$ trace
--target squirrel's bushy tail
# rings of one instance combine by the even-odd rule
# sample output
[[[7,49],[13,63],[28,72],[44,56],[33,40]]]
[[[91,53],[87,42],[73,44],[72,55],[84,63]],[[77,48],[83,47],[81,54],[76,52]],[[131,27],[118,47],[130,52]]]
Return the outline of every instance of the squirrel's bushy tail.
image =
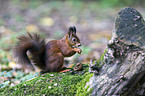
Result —
[[[29,58],[28,59],[27,51],[29,51],[30,52],[32,56],[32,60],[34,64],[35,65],[39,67],[41,69],[45,69],[45,60],[44,62],[45,49],[46,45],[44,39],[42,40],[40,40],[40,35],[36,34],[37,33],[33,34],[27,33],[27,35],[23,35],[19,37],[18,36],[18,40],[19,40],[14,49],[14,55],[16,58],[17,62],[23,65],[24,65],[29,68],[34,70],[34,68]]]

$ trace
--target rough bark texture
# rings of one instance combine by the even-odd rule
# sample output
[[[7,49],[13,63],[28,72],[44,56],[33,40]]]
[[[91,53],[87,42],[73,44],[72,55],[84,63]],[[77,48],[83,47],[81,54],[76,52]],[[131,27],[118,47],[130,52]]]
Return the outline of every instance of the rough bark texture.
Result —
[[[90,80],[88,84],[92,89],[93,87],[93,92],[90,94],[93,96],[117,95],[128,96],[141,96],[145,95],[145,27],[145,23],[141,15],[136,9],[132,8],[127,8],[123,9],[119,12],[115,21],[115,28],[112,33],[112,37],[108,45],[107,52],[104,57],[104,60],[102,61],[103,65],[99,73],[99,75],[94,75]]]

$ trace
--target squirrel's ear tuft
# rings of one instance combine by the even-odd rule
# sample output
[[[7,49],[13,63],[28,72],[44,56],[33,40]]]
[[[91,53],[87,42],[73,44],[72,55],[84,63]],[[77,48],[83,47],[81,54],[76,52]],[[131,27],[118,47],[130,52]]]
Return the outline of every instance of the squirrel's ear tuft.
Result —
[[[72,34],[76,34],[76,27],[74,25],[73,27],[69,27],[69,32],[68,30],[69,38],[70,38]]]
[[[73,27],[69,27],[69,31],[73,33],[74,34],[76,34],[76,27],[74,25]]]

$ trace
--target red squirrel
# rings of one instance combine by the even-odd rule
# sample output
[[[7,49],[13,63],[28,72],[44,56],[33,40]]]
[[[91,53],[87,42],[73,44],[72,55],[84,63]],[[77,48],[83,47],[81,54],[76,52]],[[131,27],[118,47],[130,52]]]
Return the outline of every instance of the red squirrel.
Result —
[[[18,36],[18,41],[19,40],[14,49],[14,54],[16,58],[18,63],[23,65],[30,69],[33,69],[34,71],[34,65],[41,69],[42,72],[57,72],[61,71],[61,70],[63,66],[64,61],[64,57],[70,57],[76,53],[82,54],[81,53],[82,51],[79,47],[81,46],[80,41],[80,40],[76,34],[76,28],[74,25],[73,27],[69,27],[69,31],[68,32],[62,39],[58,40],[52,40],[45,44],[45,40],[43,39],[41,40],[39,35],[35,33],[36,34],[31,34],[27,32],[27,35],[23,35],[19,37]],[[32,56],[31,61],[32,59],[33,65],[32,64],[29,58],[28,59],[27,51],[29,51]]]

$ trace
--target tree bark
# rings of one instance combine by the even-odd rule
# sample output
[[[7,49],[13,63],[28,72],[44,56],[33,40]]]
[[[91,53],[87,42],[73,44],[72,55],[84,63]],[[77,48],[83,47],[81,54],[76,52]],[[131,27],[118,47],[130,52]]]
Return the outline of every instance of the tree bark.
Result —
[[[93,96],[119,95],[124,96],[141,96],[145,95],[145,27],[145,23],[142,16],[136,9],[132,8],[125,8],[120,11],[117,16],[115,22],[115,28],[112,33],[112,37],[107,47],[107,52],[105,53],[104,60],[101,62],[103,65],[99,73],[99,75],[94,75],[90,80],[88,84],[92,89],[93,87],[93,92],[90,94]]]

